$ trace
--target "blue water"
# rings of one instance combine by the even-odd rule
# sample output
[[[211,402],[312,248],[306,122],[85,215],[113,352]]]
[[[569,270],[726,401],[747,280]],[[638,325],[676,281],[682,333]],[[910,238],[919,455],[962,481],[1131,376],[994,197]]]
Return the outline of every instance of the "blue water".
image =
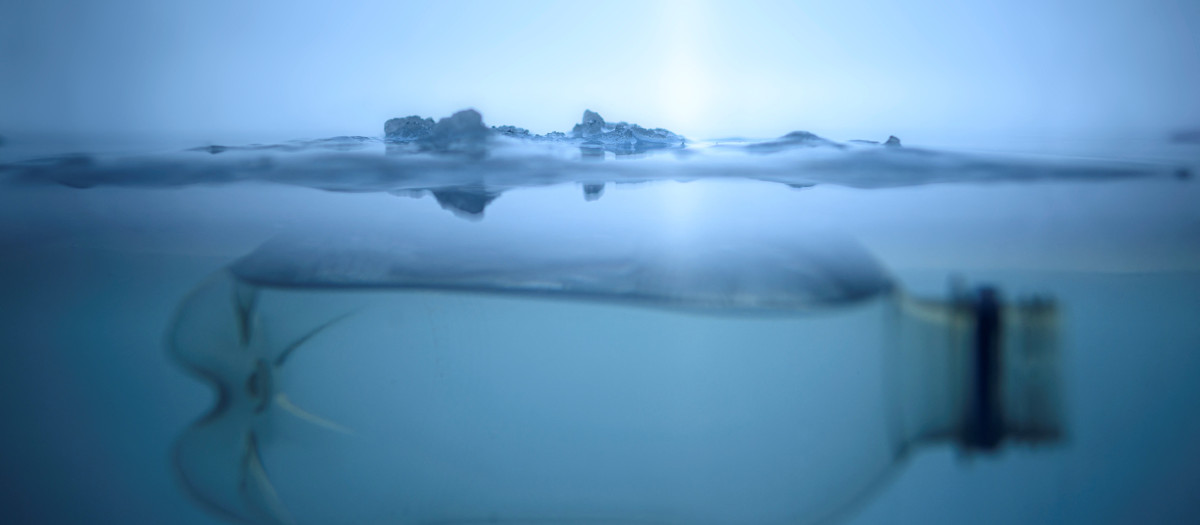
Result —
[[[1200,482],[1200,384],[1200,208],[1200,192],[1194,179],[1157,176],[1103,180],[967,181],[863,188],[827,183],[796,189],[773,181],[730,179],[607,185],[599,200],[585,200],[582,184],[570,180],[508,190],[487,203],[483,216],[447,213],[447,203],[379,192],[345,193],[263,181],[162,187],[100,185],[84,189],[55,184],[0,186],[0,409],[4,424],[0,442],[5,521],[16,523],[221,523],[187,497],[175,478],[167,455],[174,438],[213,403],[212,393],[173,363],[164,349],[165,330],[179,301],[207,276],[280,234],[361,224],[436,232],[440,235],[586,222],[630,231],[644,219],[682,229],[701,227],[785,232],[798,226],[834,230],[856,240],[888,270],[899,285],[919,295],[944,296],[950,276],[994,284],[1009,292],[1052,294],[1061,306],[1067,439],[1062,445],[963,458],[949,445],[922,450],[908,460],[889,483],[846,518],[846,523],[1067,523],[1186,522],[1200,512],[1194,497]],[[1173,153],[1184,166],[1194,164],[1194,150]]]

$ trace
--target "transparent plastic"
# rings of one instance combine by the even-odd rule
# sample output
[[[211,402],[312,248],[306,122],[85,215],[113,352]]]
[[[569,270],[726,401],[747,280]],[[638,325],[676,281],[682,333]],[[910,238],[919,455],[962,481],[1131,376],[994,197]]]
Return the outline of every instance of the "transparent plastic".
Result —
[[[291,241],[269,245],[204,283],[182,304],[168,343],[181,363],[217,388],[218,404],[178,440],[175,462],[188,491],[212,510],[234,519],[265,523],[810,523],[835,518],[872,492],[917,444],[956,440],[964,450],[990,448],[978,438],[972,334],[978,333],[975,297],[963,292],[944,303],[912,300],[896,289],[866,253],[838,239],[799,236],[794,244],[714,238],[681,256],[677,246],[643,244],[635,256],[613,258],[603,250],[575,251],[570,243],[536,251],[462,244],[366,241]],[[1057,435],[1057,406],[1053,401],[1053,304],[1040,300],[1004,309],[1005,329],[997,336],[1002,364],[990,382],[989,411],[1001,439],[1049,440]]]

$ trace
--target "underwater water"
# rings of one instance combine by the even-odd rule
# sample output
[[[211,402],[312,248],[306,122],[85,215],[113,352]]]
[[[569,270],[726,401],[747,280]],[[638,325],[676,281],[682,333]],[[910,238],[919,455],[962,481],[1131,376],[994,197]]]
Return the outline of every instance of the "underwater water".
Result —
[[[575,158],[547,163],[535,185],[519,181],[531,163],[495,155],[483,160],[494,178],[481,181],[467,169],[434,159],[421,170],[468,179],[431,187],[427,176],[379,178],[402,169],[374,150],[347,157],[308,157],[232,151],[231,169],[200,152],[131,161],[58,157],[30,169],[17,145],[5,146],[6,180],[0,188],[0,411],[5,520],[16,523],[143,522],[222,523],[181,487],[171,453],[176,438],[215,404],[213,390],[186,372],[167,352],[168,331],[184,298],[213,275],[282,235],[389,230],[398,237],[517,239],[521,232],[605,232],[617,240],[651,228],[683,234],[754,232],[784,239],[796,231],[832,231],[862,246],[898,286],[917,296],[944,297],[954,276],[1016,294],[1052,295],[1059,307],[1065,437],[1060,443],[962,457],[950,444],[918,449],[839,521],[860,524],[902,522],[1066,523],[1183,522],[1200,512],[1193,497],[1200,483],[1200,383],[1200,191],[1193,177],[1199,156],[1195,146],[1181,145],[1130,171],[1126,157],[1098,168],[1089,162],[979,163],[956,157],[903,161],[826,157],[801,176],[774,157],[712,157],[719,170],[602,153],[598,167],[571,171]],[[468,350],[484,336],[469,330],[491,325],[502,345],[486,355],[450,355],[474,364],[458,370],[458,380],[495,379],[493,397],[475,397],[481,417],[531,391],[503,382],[507,355],[528,364],[523,338],[564,343],[553,375],[599,421],[644,417],[666,436],[710,414],[742,414],[748,422],[741,432],[771,433],[756,450],[697,451],[723,441],[664,442],[635,452],[671,451],[676,468],[701,470],[730,461],[731,479],[687,493],[703,518],[722,523],[747,515],[778,522],[789,490],[826,490],[843,481],[841,461],[820,462],[803,473],[765,480],[753,474],[800,459],[783,455],[800,430],[763,422],[796,406],[760,402],[812,384],[790,384],[786,366],[817,367],[786,351],[793,330],[785,319],[711,318],[702,313],[662,312],[627,304],[477,298],[467,293],[425,298],[429,322],[391,328],[422,342],[441,327]],[[411,371],[401,386],[389,385],[386,363],[406,357],[340,350],[335,342],[364,333],[369,316],[348,318],[294,357],[311,390],[293,395],[296,406],[368,436],[376,414],[401,409],[422,413],[432,428],[470,448],[469,432],[503,432],[505,422],[482,418],[474,429],[437,419],[436,404],[349,390],[374,384],[397,396],[424,375]],[[349,447],[347,463],[329,462],[284,446],[263,453],[281,495],[294,494],[320,520],[379,519],[385,475],[368,467],[396,460],[433,479],[463,478],[462,467],[505,469],[521,457],[437,458],[418,447],[376,444],[371,448]],[[878,439],[880,422],[863,416],[880,393],[868,387],[838,390],[807,408],[845,417],[845,426],[825,436],[843,442]],[[507,499],[495,485],[457,494],[434,482],[418,485],[421,500],[486,515],[484,497]],[[598,456],[563,458],[547,478],[588,470],[612,479],[660,455],[620,461]],[[520,505],[563,505],[570,483],[544,487],[545,498],[508,483]],[[832,362],[845,378],[868,362],[859,352],[805,357]],[[665,391],[679,396],[629,417],[630,399],[598,396],[604,389],[663,402]],[[654,504],[643,488],[664,486],[634,475],[616,498]],[[658,348],[636,375],[620,374],[639,346]],[[496,450],[530,454],[574,450],[503,441]],[[539,397],[526,427],[563,407]],[[586,345],[601,338],[630,339],[611,355]],[[305,427],[295,447],[340,436]],[[345,485],[327,483],[338,469],[350,469]],[[182,178],[161,185],[152,178],[165,170]],[[362,165],[382,160],[388,166],[367,172]],[[564,333],[568,320],[588,330]],[[319,291],[310,303],[329,306]],[[545,318],[545,334],[530,317]],[[863,328],[863,339],[883,337]],[[665,491],[659,502],[681,496]]]

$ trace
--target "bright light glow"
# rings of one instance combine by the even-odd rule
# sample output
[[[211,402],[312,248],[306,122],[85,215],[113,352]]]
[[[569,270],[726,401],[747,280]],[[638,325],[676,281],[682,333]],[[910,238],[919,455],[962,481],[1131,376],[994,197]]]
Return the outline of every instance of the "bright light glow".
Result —
[[[669,122],[664,125],[678,130],[693,129],[703,124],[702,119],[707,114],[706,107],[712,100],[712,81],[702,56],[703,50],[700,46],[701,36],[711,32],[704,4],[674,0],[660,4],[659,18],[666,29],[667,41],[666,63],[658,83],[658,103]]]

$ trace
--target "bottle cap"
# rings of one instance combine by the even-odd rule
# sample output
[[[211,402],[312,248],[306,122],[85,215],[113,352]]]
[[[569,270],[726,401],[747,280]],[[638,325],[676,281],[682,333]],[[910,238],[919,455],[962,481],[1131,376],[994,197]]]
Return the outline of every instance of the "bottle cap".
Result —
[[[966,451],[994,451],[1004,442],[1044,443],[1057,441],[1062,435],[1062,410],[1057,332],[1057,306],[1052,300],[1042,297],[1022,298],[1006,306],[994,288],[984,286],[969,294],[960,294],[958,300],[960,310],[969,310],[973,319],[973,334],[968,338],[971,348],[966,393],[966,415],[959,440]]]
[[[1019,442],[1037,443],[1058,441],[1062,436],[1062,407],[1059,346],[1057,338],[1058,326],[1057,306],[1051,299],[1036,296],[1019,300],[1004,311],[1005,318],[1000,389],[1001,415],[1006,439]]]

